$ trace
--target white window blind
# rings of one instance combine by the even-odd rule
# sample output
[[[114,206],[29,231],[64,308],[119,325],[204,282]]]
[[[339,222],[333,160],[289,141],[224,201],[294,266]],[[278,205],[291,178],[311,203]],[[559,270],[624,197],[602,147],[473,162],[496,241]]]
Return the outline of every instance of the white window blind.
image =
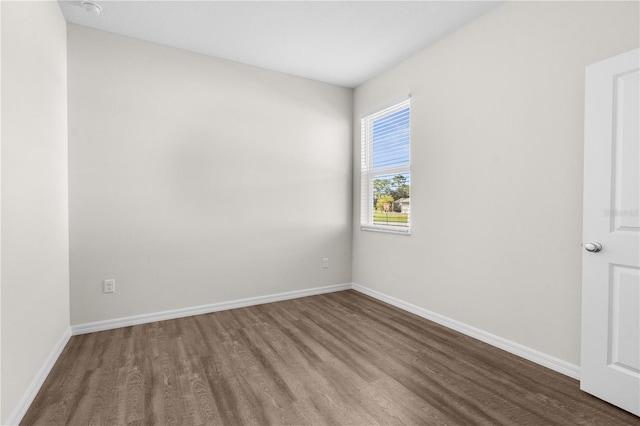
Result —
[[[410,129],[410,98],[403,102],[363,118],[361,122],[361,229],[408,234],[410,229],[410,187],[411,183],[410,170],[410,144],[411,140]]]

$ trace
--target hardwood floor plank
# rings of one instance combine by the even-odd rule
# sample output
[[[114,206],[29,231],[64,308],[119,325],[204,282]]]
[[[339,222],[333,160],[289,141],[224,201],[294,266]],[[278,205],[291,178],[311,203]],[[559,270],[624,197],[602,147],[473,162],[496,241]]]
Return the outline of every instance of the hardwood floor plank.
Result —
[[[72,337],[23,420],[24,425],[416,425],[617,425],[640,425],[640,419],[580,391],[575,380],[354,291],[333,293]]]

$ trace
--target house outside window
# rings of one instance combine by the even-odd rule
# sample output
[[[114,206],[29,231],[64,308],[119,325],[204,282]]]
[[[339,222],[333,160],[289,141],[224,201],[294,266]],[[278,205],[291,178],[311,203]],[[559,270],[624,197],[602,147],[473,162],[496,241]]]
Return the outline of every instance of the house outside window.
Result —
[[[410,130],[410,99],[365,117],[361,121],[361,229],[366,230],[410,234],[410,187],[411,183],[410,168],[411,159],[410,152],[411,135]]]

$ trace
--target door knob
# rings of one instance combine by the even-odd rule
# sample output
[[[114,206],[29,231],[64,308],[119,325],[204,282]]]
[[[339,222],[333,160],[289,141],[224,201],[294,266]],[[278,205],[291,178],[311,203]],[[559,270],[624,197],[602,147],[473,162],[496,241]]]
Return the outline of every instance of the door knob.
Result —
[[[585,250],[596,253],[602,250],[602,246],[599,242],[595,241],[594,241],[584,245]]]

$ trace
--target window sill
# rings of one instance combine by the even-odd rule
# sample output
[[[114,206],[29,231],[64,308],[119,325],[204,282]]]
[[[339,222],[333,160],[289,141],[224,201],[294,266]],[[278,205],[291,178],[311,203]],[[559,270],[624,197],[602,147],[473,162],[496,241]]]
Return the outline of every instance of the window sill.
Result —
[[[393,226],[375,225],[367,225],[361,224],[360,230],[365,231],[376,232],[389,233],[403,235],[410,235],[410,227],[397,227]]]

